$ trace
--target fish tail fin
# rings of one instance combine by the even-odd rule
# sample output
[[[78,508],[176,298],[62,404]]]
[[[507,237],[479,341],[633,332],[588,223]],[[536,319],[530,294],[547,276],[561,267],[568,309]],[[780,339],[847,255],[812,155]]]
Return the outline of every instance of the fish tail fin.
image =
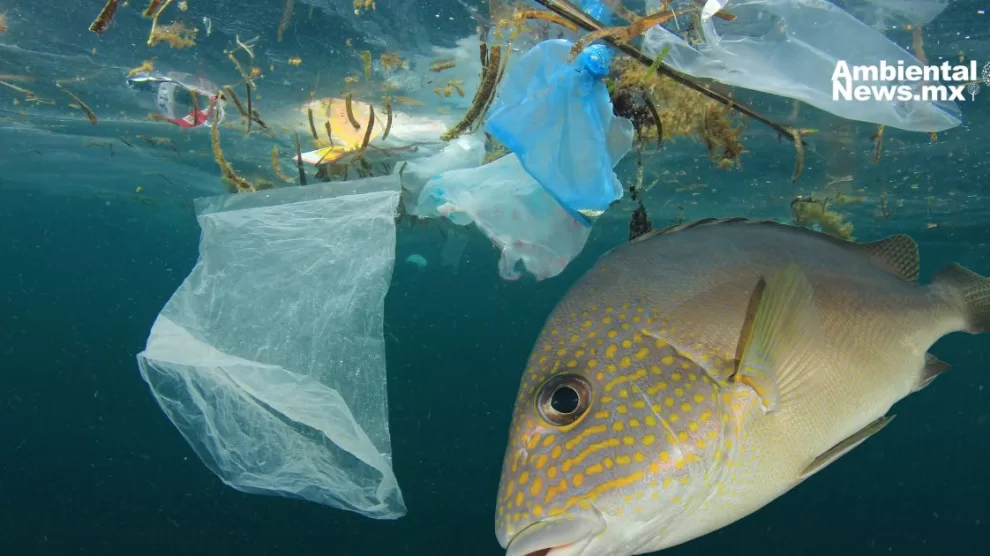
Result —
[[[966,331],[974,334],[990,331],[990,278],[984,277],[957,264],[952,264],[935,275],[933,284],[945,286],[962,306],[966,321]]]

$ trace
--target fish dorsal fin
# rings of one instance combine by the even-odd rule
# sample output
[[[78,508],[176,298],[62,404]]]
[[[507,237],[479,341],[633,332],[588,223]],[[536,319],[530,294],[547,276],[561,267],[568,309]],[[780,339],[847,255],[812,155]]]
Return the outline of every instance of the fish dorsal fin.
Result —
[[[857,249],[864,253],[880,267],[897,276],[909,282],[917,282],[920,269],[920,258],[918,245],[911,237],[901,234],[897,234],[875,242],[860,244],[851,244]]]
[[[757,287],[760,297],[753,316],[741,334],[742,347],[739,364],[732,380],[751,387],[761,397],[765,411],[770,412],[800,395],[813,380],[820,364],[814,355],[818,343],[822,341],[822,328],[821,321],[813,301],[813,289],[804,274],[796,264],[791,263]]]
[[[693,228],[705,226],[717,225],[734,223],[743,224],[776,224],[776,222],[769,220],[753,220],[742,217],[729,217],[727,218],[709,218],[686,222],[659,229],[653,230],[630,241],[630,243],[635,243],[649,239],[656,236],[679,232]]]
[[[803,470],[799,478],[803,480],[811,476],[850,451],[859,445],[867,439],[881,430],[893,420],[895,416],[891,415],[882,417],[872,422],[868,425],[847,438],[843,440],[819,456]]]
[[[912,392],[916,392],[926,387],[938,376],[946,372],[951,368],[948,364],[943,362],[930,353],[925,353],[925,364],[920,377]]]
[[[903,234],[893,235],[881,240],[869,243],[859,243],[838,238],[800,226],[794,226],[770,220],[755,220],[742,217],[730,217],[728,218],[709,218],[686,222],[649,232],[629,242],[634,243],[655,237],[700,227],[730,224],[751,225],[766,225],[786,228],[793,232],[814,235],[843,247],[855,250],[870,258],[875,264],[888,272],[910,282],[917,282],[920,266],[920,258],[918,246],[912,238]]]

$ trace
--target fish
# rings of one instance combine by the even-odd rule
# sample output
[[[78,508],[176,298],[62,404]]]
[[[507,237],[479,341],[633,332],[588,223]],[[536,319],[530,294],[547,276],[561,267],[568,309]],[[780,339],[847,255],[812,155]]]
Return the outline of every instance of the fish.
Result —
[[[954,332],[982,333],[990,329],[990,280],[955,263],[943,269],[926,285],[919,284],[919,247],[908,235],[895,235],[870,243],[854,243],[801,227],[768,221],[729,218],[699,220],[649,232],[606,253],[560,300],[545,322],[521,377],[499,483],[495,520],[496,537],[508,556],[632,556],[683,544],[734,522],[767,505],[885,428],[895,416],[888,412],[897,401],[925,387],[950,367],[927,352],[937,339]]]

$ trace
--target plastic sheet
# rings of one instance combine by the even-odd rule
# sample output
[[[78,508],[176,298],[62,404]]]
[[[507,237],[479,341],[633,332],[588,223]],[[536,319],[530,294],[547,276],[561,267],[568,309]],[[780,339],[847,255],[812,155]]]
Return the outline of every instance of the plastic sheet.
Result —
[[[902,100],[833,100],[833,75],[838,61],[845,61],[851,66],[879,65],[881,60],[895,64],[902,59],[906,66],[922,66],[921,62],[878,32],[826,0],[734,0],[726,7],[737,19],[731,22],[709,17],[701,26],[704,42],[693,46],[662,26],[655,26],[646,33],[642,48],[648,56],[657,56],[666,46],[670,47],[663,62],[679,71],[697,77],[714,79],[726,84],[796,99],[845,118],[881,124],[910,131],[935,132],[955,127],[961,123],[959,107],[953,102]],[[920,92],[921,83],[857,81],[855,85],[910,85]]]
[[[392,467],[387,412],[383,309],[395,257],[395,216],[400,188],[395,175],[349,182],[295,187],[198,200],[197,212],[202,231],[199,261],[154,322],[145,350],[137,356],[140,371],[159,404],[205,464],[228,485],[245,492],[299,498],[381,519],[398,518],[406,511]]]
[[[610,54],[604,45],[594,45],[586,49],[572,62],[568,62],[571,41],[559,39],[541,42],[525,54],[506,73],[486,124],[486,130],[516,155],[528,173],[535,179],[576,218],[581,210],[605,211],[613,201],[621,198],[623,191],[612,168],[632,146],[632,124],[624,118],[615,117],[603,77],[609,72]],[[629,144],[623,146],[619,140],[627,135]]]
[[[464,226],[474,223],[500,250],[499,272],[502,278],[513,280],[521,277],[519,263],[539,280],[553,277],[560,273],[583,248],[590,232],[590,225],[585,221],[577,220],[561,207],[547,191],[527,173],[516,156],[511,154],[478,168],[450,171],[429,181],[420,195],[420,213],[433,213],[446,217],[456,224]]]
[[[447,144],[440,152],[431,156],[409,161],[395,166],[393,172],[400,176],[403,191],[402,200],[406,213],[423,217],[435,217],[435,213],[423,214],[420,210],[419,198],[424,185],[431,179],[447,171],[477,167],[482,165],[485,155],[485,142],[482,134],[461,136]]]

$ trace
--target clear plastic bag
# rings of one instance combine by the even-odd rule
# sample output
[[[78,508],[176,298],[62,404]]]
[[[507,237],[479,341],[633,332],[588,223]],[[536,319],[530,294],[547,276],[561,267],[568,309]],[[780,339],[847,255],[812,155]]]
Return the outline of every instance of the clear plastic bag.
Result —
[[[205,464],[228,485],[244,492],[299,498],[383,520],[404,516],[405,507],[392,467],[387,415],[385,352],[383,333],[384,300],[395,262],[395,218],[399,196],[398,177],[388,176],[350,182],[287,188],[197,200],[198,219],[202,229],[200,257],[194,269],[164,307],[153,326],[145,349],[137,357],[140,371],[159,404]]]
[[[882,30],[904,25],[921,26],[929,24],[948,7],[952,0],[834,0],[835,4],[845,9],[851,14],[870,26]]]
[[[731,0],[725,10],[737,17],[733,22],[714,17],[704,20],[701,29],[705,41],[693,46],[659,24],[645,34],[642,51],[653,58],[669,46],[664,63],[681,72],[697,77],[713,79],[726,84],[800,100],[818,108],[845,118],[881,124],[910,131],[935,132],[955,127],[961,123],[959,108],[955,102],[902,100],[834,100],[832,77],[838,61],[845,61],[850,66],[879,65],[881,60],[894,64],[900,59],[908,66],[922,66],[921,62],[880,33],[826,0]],[[911,85],[920,91],[921,83],[857,81],[855,85]]]
[[[608,92],[602,77],[609,72],[610,54],[604,45],[594,45],[586,49],[572,62],[568,61],[572,41],[560,39],[541,42],[526,53],[506,73],[485,126],[486,130],[517,156],[525,170],[575,217],[583,210],[604,211],[614,201],[622,197],[623,190],[612,169],[632,146],[632,125],[627,119],[614,117]],[[628,135],[628,145],[609,144],[624,135]]]
[[[435,213],[426,214],[420,213],[419,198],[424,185],[431,179],[447,171],[477,167],[482,165],[485,155],[485,142],[482,134],[475,134],[461,136],[447,144],[440,152],[431,156],[400,163],[395,166],[393,172],[400,176],[403,192],[402,197],[403,207],[408,214],[424,217],[434,217]]]
[[[527,173],[516,156],[511,154],[478,168],[449,171],[429,181],[421,192],[419,212],[426,214],[439,214],[459,225],[475,224],[501,251],[499,270],[501,278],[513,280],[521,277],[519,263],[539,280],[553,277],[560,273],[583,248],[590,232],[590,224],[580,214],[577,219],[564,210],[550,194]]]

